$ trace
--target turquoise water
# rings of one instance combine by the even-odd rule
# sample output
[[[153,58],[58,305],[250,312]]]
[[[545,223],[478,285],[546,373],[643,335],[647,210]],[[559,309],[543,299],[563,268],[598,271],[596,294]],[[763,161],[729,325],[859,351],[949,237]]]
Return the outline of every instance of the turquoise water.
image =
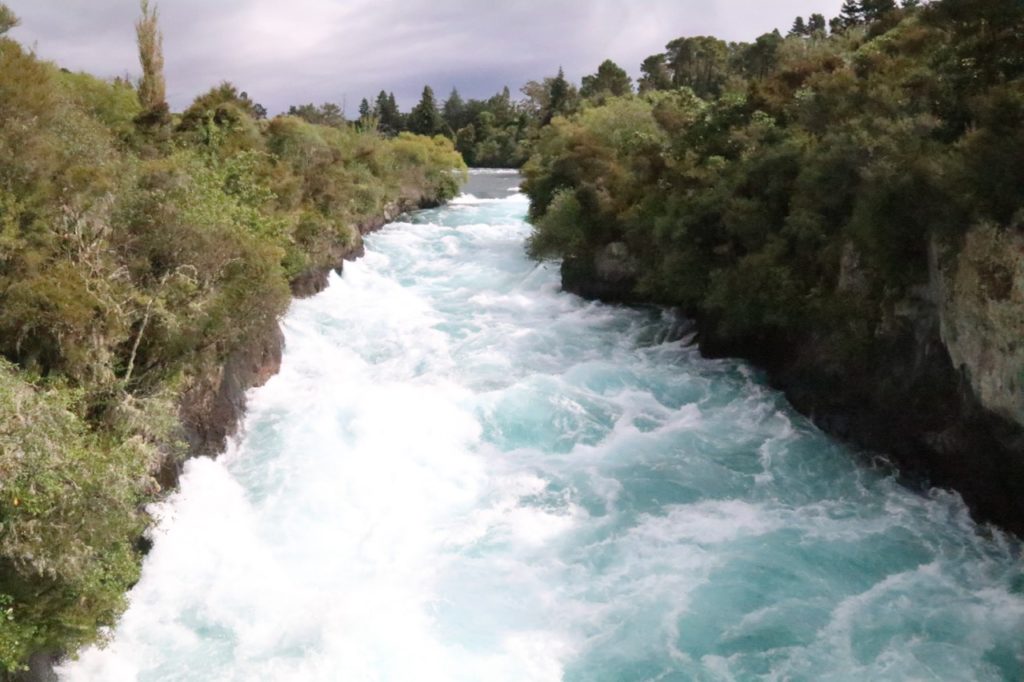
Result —
[[[252,394],[244,434],[221,459],[190,461],[178,494],[156,509],[155,544],[126,614],[106,648],[90,650],[61,672],[66,680],[428,680],[450,681],[831,680],[1018,680],[1024,678],[1024,566],[1019,543],[972,523],[958,498],[944,492],[916,495],[817,431],[741,362],[702,360],[666,313],[602,306],[560,292],[557,266],[533,264],[523,255],[525,199],[508,191],[518,181],[513,174],[475,176],[467,197],[387,227],[368,239],[367,254],[318,297],[294,303],[283,323],[288,345],[281,373]]]

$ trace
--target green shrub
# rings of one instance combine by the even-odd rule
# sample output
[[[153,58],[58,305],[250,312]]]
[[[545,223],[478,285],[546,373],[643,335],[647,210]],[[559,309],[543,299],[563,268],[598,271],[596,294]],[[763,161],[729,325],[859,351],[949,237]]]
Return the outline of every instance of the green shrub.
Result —
[[[113,442],[92,431],[78,414],[83,409],[81,392],[56,386],[45,391],[21,381],[12,365],[0,363],[0,626],[0,669],[15,670],[32,651],[72,648],[98,640],[97,627],[112,625],[124,606],[124,593],[138,578],[138,557],[132,543],[144,526],[139,506],[154,485],[148,475],[152,453],[139,438]]]

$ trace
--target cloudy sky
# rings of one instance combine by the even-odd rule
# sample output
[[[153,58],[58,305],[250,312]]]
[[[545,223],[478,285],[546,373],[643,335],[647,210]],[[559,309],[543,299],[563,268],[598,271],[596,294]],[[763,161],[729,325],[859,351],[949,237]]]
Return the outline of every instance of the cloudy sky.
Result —
[[[507,84],[516,92],[526,81],[555,73],[560,64],[574,81],[593,71],[604,58],[612,58],[635,76],[642,58],[661,50],[670,39],[685,35],[714,35],[730,40],[749,40],[773,28],[787,29],[795,16],[819,12],[833,17],[842,0],[506,0],[499,2],[477,0],[162,0],[159,4],[164,35],[168,91],[173,109],[183,109],[196,95],[224,80],[232,81],[275,114],[293,103],[330,101],[347,104],[348,114],[354,114],[362,97],[372,98],[381,88],[393,91],[404,109],[416,102],[424,84],[431,84],[442,98],[456,85],[464,96],[487,97]],[[64,67],[107,77],[138,73],[132,24],[138,13],[138,0],[4,0],[23,21],[10,35]]]

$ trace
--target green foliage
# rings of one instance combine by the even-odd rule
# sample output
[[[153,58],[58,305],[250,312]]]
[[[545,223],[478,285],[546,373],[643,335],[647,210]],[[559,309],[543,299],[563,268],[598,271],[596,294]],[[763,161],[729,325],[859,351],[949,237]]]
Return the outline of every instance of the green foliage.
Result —
[[[554,194],[545,213],[536,221],[536,228],[528,242],[528,252],[532,258],[542,259],[574,255],[583,249],[587,240],[585,229],[586,216],[582,207],[574,192],[567,189],[558,189]]]
[[[143,116],[140,120],[147,128],[158,128],[167,124],[169,119],[169,109],[166,100],[166,85],[164,75],[163,37],[159,27],[159,13],[156,5],[151,5],[149,0],[139,0],[142,15],[136,23],[136,33],[139,58],[142,69],[142,76],[139,83],[139,98],[143,111]]]
[[[328,102],[318,106],[311,103],[290,107],[287,115],[300,118],[312,124],[336,127],[343,127],[347,124],[342,109],[336,104]]]
[[[120,79],[108,82],[84,73],[69,73],[61,72],[60,78],[69,96],[75,104],[123,140],[128,141],[134,131],[134,121],[142,112],[137,92],[130,82]]]
[[[658,54],[647,57],[640,66],[642,75],[638,83],[640,93],[651,91],[666,90],[672,88],[672,78],[666,63],[666,56],[663,54]]]
[[[4,4],[0,2],[0,37],[19,24],[19,20],[15,14]]]
[[[379,121],[379,125],[380,131],[386,135],[396,135],[404,128],[404,119],[398,107],[393,93],[387,93],[381,90],[377,97],[375,106],[373,112]]]
[[[610,60],[605,60],[599,67],[596,73],[583,78],[580,90],[580,97],[590,99],[612,96],[616,97],[628,95],[632,92],[632,82],[626,71]]]
[[[455,146],[469,165],[485,167],[517,167],[522,165],[527,156],[526,146],[536,124],[522,107],[513,102],[509,90],[505,89],[487,100],[475,100],[462,101],[456,90],[445,104],[443,116],[449,135],[454,131]]]
[[[401,186],[422,188],[422,196],[428,201],[443,201],[455,197],[466,178],[465,171],[466,167],[450,140],[441,136],[426,138],[408,133],[402,133],[390,143],[389,152],[397,169],[401,169],[398,178]]]
[[[448,134],[460,130],[466,125],[472,124],[469,118],[466,104],[457,89],[453,87],[451,92],[443,105],[442,114],[443,122],[447,129]]]
[[[144,527],[139,505],[156,485],[147,475],[155,452],[141,437],[114,442],[92,431],[79,414],[82,408],[82,392],[55,386],[45,390],[26,384],[9,364],[0,365],[0,592],[0,670],[16,670],[33,650],[75,647],[98,640],[97,626],[112,626],[124,605],[124,593],[138,578],[138,557],[132,543]]]
[[[701,97],[714,97],[720,95],[728,78],[729,47],[727,43],[714,37],[700,36],[672,40],[666,47],[666,63],[671,74],[672,82],[675,87],[688,87]]]
[[[716,339],[752,345],[786,344],[811,334],[831,339],[851,354],[868,347],[892,305],[929,278],[928,243],[938,235],[953,240],[978,221],[1012,227],[1024,219],[1024,174],[1024,62],[1021,42],[1024,6],[1014,0],[945,0],[922,7],[897,9],[892,1],[846,3],[838,32],[826,37],[824,16],[797,22],[791,37],[767,33],[752,44],[729,44],[707,37],[677,39],[642,64],[641,98],[615,98],[554,121],[539,132],[524,173],[534,231],[528,247],[534,257],[591,257],[611,242],[624,242],[642,266],[637,295],[682,307],[702,318]]]
[[[443,122],[437,106],[432,88],[425,86],[420,100],[410,113],[407,122],[408,131],[421,135],[430,136],[438,134],[442,131]]]

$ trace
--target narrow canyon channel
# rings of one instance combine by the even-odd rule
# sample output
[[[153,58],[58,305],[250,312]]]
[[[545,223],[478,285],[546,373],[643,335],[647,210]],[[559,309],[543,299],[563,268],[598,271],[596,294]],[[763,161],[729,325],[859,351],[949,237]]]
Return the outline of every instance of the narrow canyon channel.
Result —
[[[958,497],[938,490],[925,495],[900,486],[891,471],[823,435],[743,362],[701,359],[679,320],[663,310],[606,306],[560,292],[558,265],[533,263],[524,253],[527,203],[514,172],[474,172],[464,194],[445,207],[413,213],[367,238],[366,253],[316,297],[295,301],[283,321],[287,344],[281,373],[251,393],[244,430],[223,456],[189,461],[179,491],[155,509],[154,545],[126,613],[105,648],[88,650],[59,671],[64,680],[296,680],[549,682],[727,680],[999,680],[1024,678],[1024,578],[1019,541],[973,523]]]

